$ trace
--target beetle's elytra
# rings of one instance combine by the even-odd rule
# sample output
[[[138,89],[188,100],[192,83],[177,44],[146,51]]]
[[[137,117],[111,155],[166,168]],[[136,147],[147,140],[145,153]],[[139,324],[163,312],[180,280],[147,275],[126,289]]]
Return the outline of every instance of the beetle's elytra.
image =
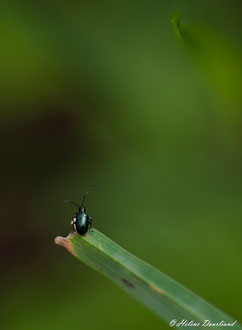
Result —
[[[72,219],[71,224],[73,227],[74,231],[81,235],[85,235],[88,231],[88,230],[92,228],[92,219],[88,214],[84,206],[84,202],[87,195],[89,191],[87,191],[84,195],[83,197],[81,206],[80,206],[74,202],[69,200],[64,201],[70,203],[71,203],[77,206],[78,207],[78,211]]]

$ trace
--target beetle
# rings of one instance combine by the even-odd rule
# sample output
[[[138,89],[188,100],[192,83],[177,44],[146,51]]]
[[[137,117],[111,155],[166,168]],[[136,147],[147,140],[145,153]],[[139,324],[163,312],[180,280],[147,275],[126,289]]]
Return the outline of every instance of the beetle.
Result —
[[[74,204],[75,205],[78,207],[78,211],[74,217],[72,217],[71,225],[73,226],[74,231],[81,235],[85,235],[88,232],[89,228],[92,233],[91,227],[92,229],[92,219],[88,214],[84,206],[84,202],[89,191],[86,191],[83,197],[82,201],[81,206],[72,201],[68,200],[65,200],[65,202]]]

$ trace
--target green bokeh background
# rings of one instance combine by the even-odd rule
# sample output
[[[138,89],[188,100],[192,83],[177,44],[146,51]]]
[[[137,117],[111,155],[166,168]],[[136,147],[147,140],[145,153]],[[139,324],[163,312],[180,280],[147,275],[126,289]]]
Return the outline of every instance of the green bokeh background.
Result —
[[[0,48],[1,174],[2,178],[1,217],[1,329],[14,330],[85,329],[102,330],[137,329],[141,330],[167,329],[170,327],[107,280],[75,259],[63,249],[54,245],[55,236],[68,234],[71,229],[70,222],[75,210],[74,206],[63,204],[64,199],[79,201],[86,189],[91,189],[85,204],[94,221],[94,226],[126,249],[148,262],[222,309],[236,319],[241,319],[241,268],[242,158],[241,35],[241,1],[134,1],[98,1],[0,2],[1,43]],[[172,13],[178,9],[181,13],[194,42],[192,46],[178,40],[171,23]]]

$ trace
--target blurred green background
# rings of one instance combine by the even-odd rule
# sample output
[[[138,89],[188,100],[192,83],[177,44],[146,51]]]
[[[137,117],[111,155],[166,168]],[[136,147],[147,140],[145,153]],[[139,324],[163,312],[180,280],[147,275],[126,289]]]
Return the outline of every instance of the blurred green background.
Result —
[[[68,234],[71,230],[70,222],[75,210],[74,206],[62,203],[66,198],[79,202],[85,190],[90,189],[86,206],[94,221],[94,226],[119,244],[222,309],[236,319],[241,318],[241,258],[242,166],[241,26],[241,1],[132,1],[66,1],[18,2],[2,1],[0,5],[0,45],[1,171],[2,192],[1,203],[1,311],[0,328],[6,330],[91,329],[95,330],[152,329],[169,329],[166,324],[107,280],[75,259],[63,249],[54,245],[55,236]],[[188,37],[181,42],[174,32],[171,23],[172,13],[177,10],[181,11]]]

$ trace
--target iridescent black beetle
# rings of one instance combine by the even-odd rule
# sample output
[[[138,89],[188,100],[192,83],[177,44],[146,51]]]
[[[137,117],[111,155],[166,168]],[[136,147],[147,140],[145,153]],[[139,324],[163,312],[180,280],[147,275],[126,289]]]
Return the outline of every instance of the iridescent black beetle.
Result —
[[[74,231],[81,235],[85,235],[92,226],[92,219],[86,212],[86,210],[84,206],[84,202],[86,197],[89,192],[87,190],[83,197],[81,206],[80,206],[74,202],[69,200],[66,200],[65,202],[74,204],[75,205],[78,207],[78,211],[74,217],[72,217],[71,225],[73,226]]]

